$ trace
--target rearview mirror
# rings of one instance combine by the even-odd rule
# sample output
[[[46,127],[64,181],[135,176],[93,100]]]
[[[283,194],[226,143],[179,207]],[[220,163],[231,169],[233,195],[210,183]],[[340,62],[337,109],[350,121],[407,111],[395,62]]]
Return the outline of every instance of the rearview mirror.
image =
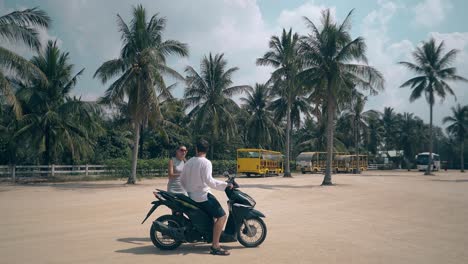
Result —
[[[223,177],[224,176],[228,178],[230,177],[229,173],[230,172],[226,171],[223,173]]]

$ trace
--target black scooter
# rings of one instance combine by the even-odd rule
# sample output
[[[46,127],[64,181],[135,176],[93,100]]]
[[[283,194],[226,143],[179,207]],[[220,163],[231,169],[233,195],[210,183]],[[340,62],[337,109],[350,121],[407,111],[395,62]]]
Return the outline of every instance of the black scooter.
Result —
[[[149,211],[142,223],[143,224],[159,206],[164,205],[173,210],[173,215],[164,215],[153,221],[150,231],[150,236],[154,245],[160,249],[165,250],[172,250],[177,248],[183,243],[189,243],[202,242],[211,243],[214,220],[190,198],[181,194],[175,194],[160,190],[153,193],[158,200],[152,202],[153,206]],[[239,186],[236,182],[234,177],[229,176],[226,172],[224,175],[228,178],[227,182],[233,184],[234,188],[225,190],[228,199],[229,214],[225,229],[221,235],[220,242],[225,243],[239,241],[244,247],[257,247],[265,240],[267,233],[267,228],[264,222],[261,218],[265,217],[262,213],[254,209],[256,203],[254,199],[239,190]]]

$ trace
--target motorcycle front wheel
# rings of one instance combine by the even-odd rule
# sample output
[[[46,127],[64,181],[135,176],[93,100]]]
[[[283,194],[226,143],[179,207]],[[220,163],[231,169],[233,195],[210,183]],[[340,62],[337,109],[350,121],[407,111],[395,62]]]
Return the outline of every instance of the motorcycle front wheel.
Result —
[[[243,246],[248,247],[256,247],[263,243],[266,237],[267,233],[267,228],[265,222],[260,218],[257,217],[253,218],[245,219],[243,223],[241,224],[237,233],[238,235],[238,240]]]
[[[156,230],[154,223],[151,227],[150,231],[150,235],[153,245],[162,250],[173,250],[179,247],[182,243],[183,242],[178,241],[171,237],[163,234],[160,231]],[[160,217],[155,220],[159,222],[170,227],[177,228],[181,227],[182,226],[179,222],[177,218],[172,215],[164,215]]]

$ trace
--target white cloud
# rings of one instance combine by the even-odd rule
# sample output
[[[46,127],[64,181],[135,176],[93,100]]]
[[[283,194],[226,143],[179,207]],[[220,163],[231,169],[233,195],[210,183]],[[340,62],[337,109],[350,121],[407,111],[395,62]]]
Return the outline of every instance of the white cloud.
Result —
[[[385,91],[369,100],[367,108],[381,110],[385,107],[393,107],[398,112],[412,112],[422,118],[427,122],[429,121],[429,108],[424,97],[421,98],[412,103],[408,102],[411,91],[409,88],[398,88],[402,83],[412,77],[413,73],[396,63],[399,61],[413,61],[411,53],[419,43],[414,43],[408,40],[393,41],[388,35],[388,26],[398,10],[404,7],[392,2],[380,2],[379,9],[375,10],[368,14],[364,21],[362,35],[365,37],[368,48],[368,56],[370,65],[374,66],[382,72],[386,80],[386,86]],[[459,70],[459,74],[468,78],[468,32],[441,33],[435,32],[428,34],[428,38],[433,37],[438,41],[445,40],[446,49],[445,52],[454,48],[459,49],[460,53],[453,65]],[[442,119],[446,116],[450,114],[450,107],[456,103],[453,97],[448,97],[443,103],[438,103],[435,105],[434,118],[434,124],[438,125],[442,125]],[[468,94],[466,91],[466,84],[462,83],[453,83],[452,86],[458,98],[458,103],[464,104],[468,104]]]
[[[330,11],[333,18],[337,17],[336,16],[336,8],[323,5],[318,5],[313,2],[315,1],[310,1],[294,9],[290,10],[284,10],[281,12],[277,21],[278,25],[281,29],[284,28],[288,30],[289,28],[293,28],[294,31],[301,34],[305,34],[309,31],[304,21],[304,17],[311,19],[311,21],[318,24],[323,10],[330,8]]]
[[[468,78],[468,32],[459,32],[447,33],[431,32],[428,37],[433,37],[437,42],[444,41],[445,49],[445,53],[452,49],[456,49],[460,51],[459,52],[456,59],[453,64],[457,69],[457,74],[463,77]],[[468,105],[468,83],[462,82],[452,82],[450,84],[456,95],[456,100],[453,96],[449,96],[439,105],[441,112],[440,110],[437,114],[438,119],[441,120],[446,116],[451,114],[450,110],[450,106],[453,106],[459,103],[462,105]]]
[[[425,0],[417,5],[413,9],[414,19],[413,23],[420,26],[429,27],[437,25],[441,23],[445,18],[452,7],[451,1],[447,0]]]
[[[388,25],[390,21],[396,13],[402,7],[393,2],[379,2],[379,9],[371,12],[363,19],[362,34],[366,41],[368,48],[367,56],[369,60],[369,64],[377,68],[384,76],[386,80],[385,90],[371,100],[369,100],[368,107],[373,109],[382,110],[386,106],[392,107],[397,109],[403,107],[407,102],[406,92],[399,88],[407,73],[403,68],[397,65],[397,61],[407,60],[413,47],[412,43],[408,40],[392,43],[388,35]]]
[[[212,0],[200,1],[195,4],[189,0],[179,0],[176,4],[166,1],[139,0],[123,1],[113,1],[109,0],[93,1],[80,0],[74,1],[44,0],[42,6],[54,20],[51,32],[41,32],[41,39],[54,39],[56,35],[61,36],[60,45],[65,51],[69,51],[76,68],[87,67],[75,91],[85,99],[93,99],[103,94],[107,86],[101,85],[99,81],[92,78],[94,72],[104,61],[117,57],[121,47],[120,34],[117,29],[116,14],[119,13],[127,23],[131,18],[131,7],[141,3],[146,8],[148,16],[158,12],[168,20],[164,38],[175,39],[189,44],[190,57],[181,59],[175,57],[169,58],[169,64],[183,74],[185,66],[190,65],[198,70],[201,58],[209,53],[224,53],[230,67],[238,66],[240,70],[233,76],[235,84],[247,84],[252,85],[256,82],[263,82],[267,80],[272,69],[268,67],[259,67],[255,65],[255,60],[267,51],[270,36],[281,34],[281,29],[292,27],[294,31],[303,34],[308,32],[302,16],[308,17],[318,24],[323,9],[330,8],[332,15],[336,18],[336,8],[310,0],[294,8],[282,10],[273,25],[267,25],[257,2],[253,0]],[[382,110],[384,106],[394,107],[398,112],[409,111],[428,120],[428,108],[424,98],[409,104],[410,90],[398,88],[403,82],[411,77],[411,73],[396,63],[403,60],[411,61],[411,52],[416,45],[407,39],[393,40],[389,37],[389,26],[398,13],[405,9],[400,0],[388,1],[379,0],[377,9],[371,12],[362,20],[352,22],[362,30],[357,34],[365,37],[368,48],[369,64],[380,70],[386,78],[386,90],[369,101],[368,108]],[[462,50],[455,64],[460,71],[459,75],[468,76],[468,33],[440,33],[434,32],[429,35],[446,42],[447,48],[456,48]],[[434,20],[438,23],[443,20],[451,6],[436,0],[426,0],[409,11],[421,14],[415,21],[421,21]],[[464,88],[468,85],[459,83],[453,85],[458,97],[458,103],[468,104]],[[451,106],[437,106],[440,111],[436,114],[435,121],[437,125]],[[183,95],[183,85],[179,85],[174,93],[179,97]],[[452,104],[453,99],[449,98],[445,102]],[[426,14],[430,19],[423,18]],[[1,7],[4,0],[0,0]]]
[[[433,37],[437,40],[440,41],[444,41],[444,44],[447,48],[452,49],[457,49],[461,51],[463,51],[468,45],[468,32],[459,32],[447,33],[431,32],[429,35]]]

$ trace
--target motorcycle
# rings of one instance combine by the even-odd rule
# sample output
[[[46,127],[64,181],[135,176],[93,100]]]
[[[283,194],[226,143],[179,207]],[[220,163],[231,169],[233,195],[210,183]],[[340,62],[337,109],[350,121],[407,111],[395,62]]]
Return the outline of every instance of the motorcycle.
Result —
[[[202,242],[211,243],[214,221],[197,203],[188,197],[182,194],[174,194],[161,190],[157,190],[154,194],[157,199],[150,204],[154,204],[147,214],[142,224],[146,221],[159,206],[163,205],[169,208],[173,211],[173,215],[163,215],[156,219],[152,224],[150,230],[150,236],[154,246],[162,250],[172,250],[177,248],[183,243],[191,243]],[[223,174],[228,178],[227,182],[232,184],[233,188],[226,188],[225,193],[228,198],[228,202],[229,214],[225,228],[220,238],[220,242],[224,243],[235,242],[237,241],[245,247],[256,247],[263,243],[267,234],[267,228],[265,223],[262,219],[265,215],[254,209],[256,203],[254,199],[245,193],[239,190],[239,186],[235,180],[235,176],[231,176],[226,172]]]

